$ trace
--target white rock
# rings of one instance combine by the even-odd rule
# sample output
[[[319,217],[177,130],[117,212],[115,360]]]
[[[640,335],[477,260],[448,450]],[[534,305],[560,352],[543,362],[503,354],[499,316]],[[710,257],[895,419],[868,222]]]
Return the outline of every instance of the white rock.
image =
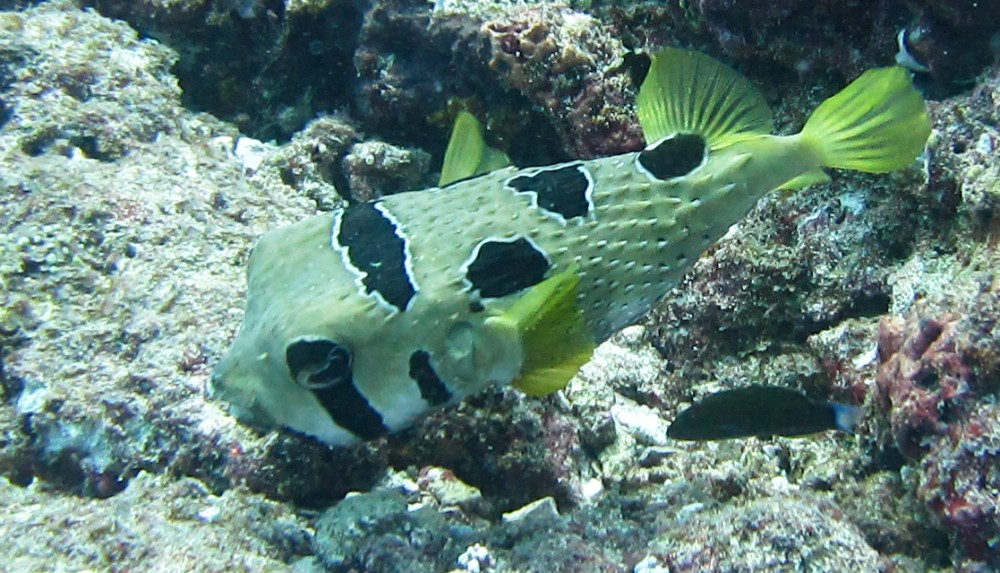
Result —
[[[256,172],[271,149],[267,144],[252,138],[246,137],[240,137],[236,142],[234,150],[234,154],[241,163],[245,170],[251,173]]]
[[[667,444],[667,429],[669,424],[659,416],[658,411],[631,401],[620,398],[618,403],[611,407],[611,413],[614,420],[618,424],[642,444],[661,446]]]
[[[603,492],[604,488],[602,480],[595,478],[591,478],[591,479],[583,483],[581,487],[581,494],[586,502],[591,503]]]
[[[559,514],[555,501],[552,497],[546,497],[530,503],[520,508],[509,513],[504,513],[501,520],[505,523],[509,523],[533,521],[545,521],[558,518]]]
[[[202,522],[209,523],[215,522],[221,513],[221,509],[216,506],[209,506],[197,512],[198,517]]]
[[[633,573],[670,573],[669,567],[668,567],[659,563],[658,559],[652,555],[648,555],[634,566]]]

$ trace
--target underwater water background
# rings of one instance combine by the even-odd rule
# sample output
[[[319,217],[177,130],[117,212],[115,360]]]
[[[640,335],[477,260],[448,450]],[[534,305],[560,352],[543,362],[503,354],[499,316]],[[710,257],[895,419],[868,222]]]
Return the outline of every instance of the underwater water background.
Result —
[[[367,571],[376,572],[993,571],[1000,567],[1000,282],[996,274],[1000,205],[1000,3],[968,0],[660,1],[503,2],[387,0],[0,1],[0,540],[0,571]],[[230,345],[245,311],[247,258],[259,236],[319,212],[435,185],[453,118],[468,109],[483,121],[488,142],[523,167],[607,156],[643,148],[634,100],[652,51],[667,45],[699,50],[737,69],[762,91],[780,133],[796,133],[816,106],[871,67],[905,64],[925,98],[933,127],[924,155],[907,168],[880,176],[833,170],[830,183],[770,195],[704,255],[653,312],[604,343],[564,391],[536,399],[509,388],[490,388],[397,434],[349,448],[331,448],[289,431],[259,431],[241,424],[208,391],[211,372]],[[805,437],[679,442],[665,434],[676,413],[705,395],[755,384],[777,385],[864,409],[855,433],[824,432]]]

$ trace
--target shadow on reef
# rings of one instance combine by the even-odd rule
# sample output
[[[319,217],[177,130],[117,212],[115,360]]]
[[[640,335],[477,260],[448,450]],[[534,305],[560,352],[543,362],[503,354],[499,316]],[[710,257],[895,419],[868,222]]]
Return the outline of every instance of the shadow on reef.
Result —
[[[463,106],[489,112],[489,126],[517,164],[548,164],[567,159],[546,117],[534,110],[525,96],[504,86],[488,67],[490,43],[481,30],[482,18],[458,13],[435,15],[429,2],[365,1],[299,3],[289,6],[280,1],[229,3],[194,2],[186,6],[149,4],[139,9],[134,3],[117,0],[94,0],[91,4],[104,15],[124,19],[142,33],[176,49],[179,57],[174,69],[182,87],[186,107],[209,112],[238,126],[243,133],[261,140],[285,141],[318,115],[347,113],[366,132],[388,138],[396,144],[421,147],[441,159],[454,114]]]
[[[282,0],[253,1],[247,2],[144,3],[140,6],[133,2],[117,0],[95,0],[88,3],[104,15],[125,20],[143,34],[158,40],[175,49],[180,57],[174,69],[183,89],[183,103],[190,108],[210,112],[239,126],[242,131],[261,139],[286,139],[321,110],[336,110],[348,104],[355,71],[352,60],[358,41],[364,9],[363,2],[332,2],[321,11],[288,13]]]

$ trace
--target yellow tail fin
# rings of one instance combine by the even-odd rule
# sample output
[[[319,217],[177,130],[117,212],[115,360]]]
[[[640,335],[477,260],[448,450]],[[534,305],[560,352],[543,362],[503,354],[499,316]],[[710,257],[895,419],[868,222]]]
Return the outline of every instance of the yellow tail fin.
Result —
[[[823,102],[807,121],[801,136],[819,152],[825,166],[874,173],[888,172],[910,164],[922,151],[931,128],[922,96],[912,85],[909,72],[899,66],[869,70],[837,94]]]

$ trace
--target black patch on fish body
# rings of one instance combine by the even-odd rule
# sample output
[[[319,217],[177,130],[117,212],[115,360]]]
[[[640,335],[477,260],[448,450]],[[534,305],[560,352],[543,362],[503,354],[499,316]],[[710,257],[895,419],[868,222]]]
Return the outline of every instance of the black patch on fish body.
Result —
[[[364,274],[362,281],[368,294],[377,294],[387,303],[401,311],[405,310],[416,291],[406,267],[406,243],[394,221],[379,209],[379,203],[362,203],[349,206],[343,211],[335,241],[346,248],[349,261],[356,269]]]
[[[530,240],[522,237],[511,241],[495,240],[488,240],[479,244],[475,257],[467,267],[466,277],[474,289],[479,291],[480,295],[485,298],[502,297],[532,286],[542,281],[550,266],[548,259]]]
[[[430,356],[428,352],[419,350],[410,355],[409,368],[409,376],[416,381],[422,397],[429,405],[434,406],[445,404],[452,398],[452,394],[440,379],[430,362]]]
[[[637,160],[640,166],[657,179],[664,180],[679,177],[686,175],[698,167],[705,161],[706,149],[706,141],[701,135],[693,134],[677,134],[660,140],[639,153]]]
[[[798,391],[780,387],[760,386],[752,386],[716,393],[704,398],[679,414],[668,429],[668,437],[680,440],[712,440],[756,436],[760,437],[779,436],[799,436],[836,428],[835,408],[830,403],[813,401]]]
[[[592,181],[586,174],[582,165],[577,164],[548,169],[542,169],[534,173],[515,176],[507,181],[507,185],[518,192],[534,194],[537,207],[546,212],[558,215],[563,220],[586,216],[592,209],[590,195],[593,185]]]
[[[371,439],[385,434],[389,431],[384,425],[381,416],[360,393],[354,383],[351,356],[348,348],[329,340],[299,340],[289,345],[286,350],[286,361],[293,379],[311,391],[335,423],[362,439]],[[303,381],[302,377],[308,370],[312,371]]]

